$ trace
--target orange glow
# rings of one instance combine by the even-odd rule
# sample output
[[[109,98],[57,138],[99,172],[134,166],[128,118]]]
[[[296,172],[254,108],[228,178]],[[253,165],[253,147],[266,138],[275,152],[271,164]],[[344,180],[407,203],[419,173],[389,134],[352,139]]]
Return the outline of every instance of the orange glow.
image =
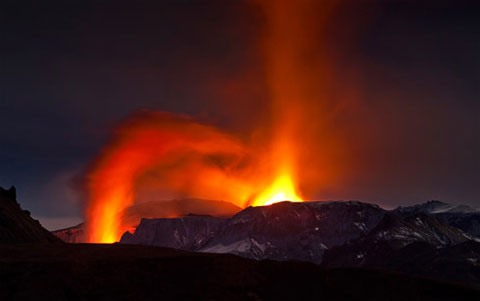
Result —
[[[304,201],[299,197],[297,196],[293,181],[288,174],[284,174],[279,176],[275,181],[272,186],[268,188],[253,202],[252,206],[261,206],[270,205],[275,203],[284,201],[299,202]]]
[[[134,203],[141,191],[167,191],[204,199],[225,200],[243,208],[250,205],[265,205],[284,200],[301,201],[296,193],[293,180],[289,174],[278,174],[275,158],[281,155],[260,149],[255,149],[251,145],[213,127],[200,124],[186,117],[164,112],[143,112],[132,117],[116,130],[116,134],[111,144],[106,147],[92,166],[88,175],[89,197],[90,201],[87,210],[87,225],[88,241],[108,243],[117,241],[123,233],[133,226],[122,222],[122,213]]]
[[[93,242],[113,242],[118,240],[120,236],[129,225],[122,225],[121,214],[127,207],[133,205],[139,190],[151,187],[162,189],[167,188],[173,191],[182,191],[205,199],[227,199],[234,203],[239,204],[251,188],[247,187],[235,172],[240,159],[245,160],[245,146],[236,139],[211,127],[196,123],[188,118],[163,112],[146,112],[132,117],[117,129],[113,142],[104,149],[88,173],[89,203],[87,210],[87,223],[88,241]]]
[[[319,131],[322,120],[326,119],[328,106],[325,102],[330,65],[324,60],[313,60],[310,50],[310,41],[320,39],[311,28],[322,28],[335,1],[322,2],[321,15],[311,19],[311,6],[315,1],[306,0],[292,1],[264,1],[258,0],[266,15],[265,34],[261,48],[265,57],[265,71],[271,107],[271,114],[259,132],[243,139],[212,126],[201,124],[188,117],[165,112],[147,112],[139,113],[125,120],[116,130],[112,140],[101,152],[87,174],[89,198],[86,214],[87,234],[89,242],[111,243],[119,240],[122,234],[136,225],[125,223],[121,217],[126,209],[135,204],[146,190],[155,194],[165,193],[170,197],[190,197],[213,200],[222,200],[240,207],[268,205],[283,201],[301,202],[305,196],[299,188],[309,187],[310,183],[326,185],[328,180],[334,178],[332,164],[324,158],[326,154],[338,153],[334,147],[322,147],[332,143],[328,131]],[[321,146],[311,138],[320,134],[323,140]],[[312,19],[319,23],[313,26]],[[310,67],[318,72],[312,73]]]

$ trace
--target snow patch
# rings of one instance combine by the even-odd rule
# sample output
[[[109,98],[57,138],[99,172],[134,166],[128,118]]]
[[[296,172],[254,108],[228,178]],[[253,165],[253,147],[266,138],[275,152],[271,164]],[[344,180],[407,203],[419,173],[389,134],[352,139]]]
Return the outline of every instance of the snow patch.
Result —
[[[471,258],[467,258],[467,261],[472,264],[476,265],[478,261],[478,258],[474,258],[470,257]]]
[[[366,226],[363,222],[361,223],[355,223],[357,222],[353,223],[360,231],[365,232],[367,230]]]
[[[252,238],[247,238],[227,245],[219,244],[199,250],[202,252],[211,253],[228,253],[237,254],[248,253],[252,248],[256,248],[262,252],[265,252],[267,246],[265,244],[261,244]],[[271,243],[266,243],[269,245]]]

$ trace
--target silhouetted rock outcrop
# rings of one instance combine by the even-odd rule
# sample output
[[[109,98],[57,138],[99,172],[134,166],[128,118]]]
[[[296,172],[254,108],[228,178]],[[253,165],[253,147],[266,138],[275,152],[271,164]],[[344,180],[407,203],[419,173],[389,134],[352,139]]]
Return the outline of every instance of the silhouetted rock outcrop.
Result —
[[[38,221],[33,219],[28,211],[22,210],[16,199],[16,189],[12,186],[8,191],[0,187],[0,244],[17,243],[49,242],[56,242],[60,243],[61,241],[40,225]]]

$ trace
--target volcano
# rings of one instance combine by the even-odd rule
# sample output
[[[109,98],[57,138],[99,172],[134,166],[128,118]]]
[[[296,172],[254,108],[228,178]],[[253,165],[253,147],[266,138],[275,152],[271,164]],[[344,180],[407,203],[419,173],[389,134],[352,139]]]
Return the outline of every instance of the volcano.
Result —
[[[0,118],[0,185],[23,187],[17,202],[16,188],[0,189],[0,300],[218,300],[480,300],[480,209],[474,207],[480,204],[480,122],[480,34],[480,1],[340,0],[252,0],[112,1],[35,1],[35,6],[19,1],[1,1],[2,23]]]

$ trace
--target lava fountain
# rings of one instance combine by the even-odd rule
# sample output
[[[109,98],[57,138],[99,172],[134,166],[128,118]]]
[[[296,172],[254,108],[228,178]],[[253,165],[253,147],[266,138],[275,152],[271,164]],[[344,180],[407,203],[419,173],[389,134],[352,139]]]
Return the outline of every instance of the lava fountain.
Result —
[[[209,125],[202,124],[187,116],[157,111],[146,111],[137,113],[128,118],[117,127],[110,142],[101,152],[91,165],[87,175],[89,198],[86,214],[87,236],[89,242],[111,243],[119,240],[121,234],[131,226],[122,224],[121,215],[124,210],[134,204],[139,192],[143,189],[154,189],[175,192],[185,196],[228,201],[240,207],[267,205],[286,200],[299,202],[303,200],[299,187],[299,159],[305,134],[305,119],[310,118],[311,100],[310,80],[306,74],[305,57],[309,56],[308,50],[312,32],[309,22],[313,19],[304,17],[314,1],[301,0],[297,1],[258,1],[265,14],[265,34],[262,47],[265,59],[266,80],[271,102],[272,123],[266,136],[260,142],[254,139],[242,139],[233,134]],[[324,15],[331,9],[331,5],[323,5]]]

